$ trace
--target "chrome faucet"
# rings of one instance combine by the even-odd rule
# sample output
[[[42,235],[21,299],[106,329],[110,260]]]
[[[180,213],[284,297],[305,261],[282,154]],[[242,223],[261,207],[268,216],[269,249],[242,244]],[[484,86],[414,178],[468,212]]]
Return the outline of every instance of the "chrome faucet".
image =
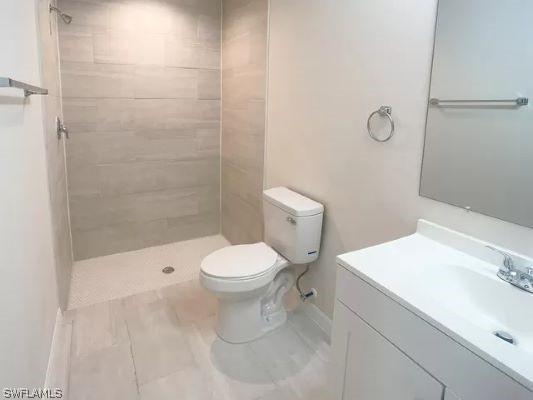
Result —
[[[519,288],[528,292],[533,293],[533,267],[523,267],[517,266],[509,254],[501,250],[487,244],[487,248],[500,254],[504,257],[503,266],[498,270],[497,276],[501,279]]]

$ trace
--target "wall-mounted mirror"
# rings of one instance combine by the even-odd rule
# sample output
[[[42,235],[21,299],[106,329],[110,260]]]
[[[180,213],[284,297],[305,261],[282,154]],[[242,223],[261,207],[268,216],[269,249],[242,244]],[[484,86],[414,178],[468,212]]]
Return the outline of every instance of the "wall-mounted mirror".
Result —
[[[533,86],[533,0],[439,0],[433,63],[420,191],[423,196],[469,209],[508,221],[533,228],[533,110],[532,106]]]

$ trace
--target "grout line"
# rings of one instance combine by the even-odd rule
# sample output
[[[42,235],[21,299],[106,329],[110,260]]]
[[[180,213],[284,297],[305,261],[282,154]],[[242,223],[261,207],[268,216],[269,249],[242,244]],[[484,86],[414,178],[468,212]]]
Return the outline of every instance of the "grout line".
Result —
[[[265,115],[264,134],[263,168],[263,175],[262,179],[263,189],[267,189],[268,179],[268,141],[269,123],[268,119],[269,113],[269,100],[270,54],[270,37],[271,31],[270,27],[271,17],[271,0],[267,0],[267,15],[266,38],[266,49],[265,72],[265,80],[264,84],[265,96],[264,117]]]
[[[133,353],[132,345],[132,341],[129,327],[126,319],[125,312],[124,314],[124,323],[128,335],[129,347],[131,357],[134,373],[137,392],[140,396],[140,387],[137,373],[137,369],[134,356]],[[121,301],[120,304],[122,311],[124,311],[123,305]]]
[[[223,122],[223,105],[224,103],[222,94],[223,86],[223,42],[224,20],[224,0],[220,0],[220,63],[219,67],[220,75],[220,82],[219,86],[220,94],[220,108],[219,110],[220,114],[219,119],[220,123],[219,128],[219,230],[220,234],[223,234],[222,223],[223,223],[222,212],[223,212],[222,205],[222,195],[223,189],[222,182],[222,170],[223,166],[222,159],[222,144]]]

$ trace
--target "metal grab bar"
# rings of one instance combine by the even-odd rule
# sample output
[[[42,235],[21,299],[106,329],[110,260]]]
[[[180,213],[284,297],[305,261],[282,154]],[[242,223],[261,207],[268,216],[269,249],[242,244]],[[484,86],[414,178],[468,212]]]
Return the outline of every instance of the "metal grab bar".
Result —
[[[48,95],[48,90],[44,88],[38,87],[31,85],[5,77],[0,77],[0,88],[6,87],[22,89],[24,92],[24,96],[27,97],[31,95]]]
[[[486,99],[476,100],[470,99],[458,100],[460,99],[449,100],[434,98],[430,98],[430,105],[439,105],[443,103],[458,103],[456,104],[463,103],[511,103],[517,106],[525,106],[529,104],[529,99],[525,97],[521,97],[514,99]]]

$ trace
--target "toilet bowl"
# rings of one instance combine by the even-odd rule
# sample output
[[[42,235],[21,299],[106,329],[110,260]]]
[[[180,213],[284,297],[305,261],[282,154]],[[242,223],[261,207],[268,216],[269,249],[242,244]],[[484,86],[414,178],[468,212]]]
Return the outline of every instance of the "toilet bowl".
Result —
[[[201,284],[218,298],[219,302],[216,331],[219,337],[228,342],[235,343],[247,342],[255,339],[283,324],[286,319],[286,312],[282,305],[282,297],[294,284],[293,273],[284,270],[290,266],[289,262],[264,243],[246,245],[230,246],[214,252],[204,259],[201,266],[200,279]]]
[[[232,343],[243,343],[251,341],[282,325],[287,317],[283,302],[283,296],[291,289],[295,282],[295,277],[290,265],[309,263],[318,258],[322,223],[323,205],[285,188],[281,187],[267,190],[263,194],[263,208],[265,231],[265,242],[224,247],[210,254],[202,260],[199,279],[202,285],[216,296],[219,302],[216,332],[222,340]]]

